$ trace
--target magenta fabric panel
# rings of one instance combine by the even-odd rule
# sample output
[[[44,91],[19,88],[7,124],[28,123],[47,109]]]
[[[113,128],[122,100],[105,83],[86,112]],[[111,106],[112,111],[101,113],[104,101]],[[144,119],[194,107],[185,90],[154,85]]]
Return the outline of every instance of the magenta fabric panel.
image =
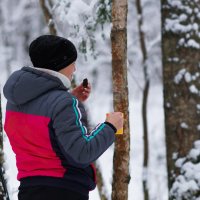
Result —
[[[8,111],[6,113],[5,125],[4,127],[7,135],[8,135],[13,151],[17,154],[16,159],[17,160],[18,176],[17,175],[18,180],[25,177],[32,176],[44,176],[63,177],[66,170],[62,165],[59,158],[53,150],[50,140],[48,125],[50,121],[50,118],[44,116],[40,116],[29,114],[22,113],[18,112]]]

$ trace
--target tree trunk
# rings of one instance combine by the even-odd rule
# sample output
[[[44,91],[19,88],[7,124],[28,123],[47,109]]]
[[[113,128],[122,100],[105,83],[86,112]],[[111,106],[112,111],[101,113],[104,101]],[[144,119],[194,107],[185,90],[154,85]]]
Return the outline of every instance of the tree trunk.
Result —
[[[144,198],[145,200],[149,200],[148,182],[148,168],[149,154],[149,150],[148,133],[148,129],[147,112],[147,104],[148,100],[149,84],[149,80],[145,80],[145,87],[143,93],[142,109],[143,127],[143,135],[144,151],[143,168],[143,188]]]
[[[8,194],[6,182],[4,178],[4,172],[3,165],[4,161],[3,150],[3,132],[2,115],[1,98],[1,92],[0,94],[0,199],[2,199],[9,200],[9,196]]]
[[[3,156],[3,132],[2,121],[2,117],[1,102],[1,92],[0,94],[0,165],[1,169],[0,170],[2,170],[3,158],[2,154]],[[0,199],[3,199],[5,195],[3,188],[3,181],[1,178],[0,183]]]
[[[178,169],[175,166],[175,160],[181,157],[185,157],[188,152],[192,147],[194,141],[200,139],[200,128],[199,124],[200,114],[200,108],[199,99],[200,91],[199,70],[200,72],[199,63],[200,57],[199,50],[200,46],[199,31],[199,26],[200,20],[195,9],[199,10],[200,1],[179,1],[175,2],[166,0],[162,0],[162,40],[163,62],[164,93],[165,123],[167,150],[167,158],[168,176],[169,190],[171,187],[175,178],[179,173]]]
[[[49,10],[46,4],[45,0],[40,0],[40,5],[42,9],[45,19],[46,22],[49,28],[50,34],[53,35],[57,35],[57,31],[55,27],[55,24],[54,24],[52,15]],[[52,5],[51,1],[50,4]]]
[[[140,0],[136,0],[136,4],[138,15],[138,25],[140,40],[140,44],[143,57],[143,61],[142,62],[143,66],[144,80],[145,82],[143,92],[142,109],[143,129],[143,142],[144,150],[143,169],[143,188],[144,198],[145,200],[149,200],[148,183],[148,171],[149,151],[148,132],[147,109],[147,107],[149,88],[149,84],[150,84],[148,72],[147,67],[147,50],[145,42],[145,34],[143,30],[142,31],[143,19],[143,15],[142,11],[141,2]]]
[[[128,200],[128,185],[130,180],[129,165],[129,161],[130,157],[129,153],[130,149],[130,141],[129,118],[128,106],[129,106],[128,100],[127,65],[127,0],[112,0],[112,20],[113,26],[111,31],[112,53],[112,64],[113,86],[113,96],[114,110],[119,111],[124,113],[124,118],[125,122],[124,127],[124,131],[123,135],[116,135],[115,148],[114,152],[113,165],[113,173],[112,196],[113,200]]]

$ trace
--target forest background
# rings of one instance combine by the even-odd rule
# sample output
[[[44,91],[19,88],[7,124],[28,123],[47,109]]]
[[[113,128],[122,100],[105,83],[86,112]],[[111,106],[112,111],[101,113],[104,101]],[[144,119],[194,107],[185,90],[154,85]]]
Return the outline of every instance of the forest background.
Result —
[[[199,136],[190,141],[196,142],[193,150],[191,144],[182,154],[168,146],[169,138],[166,140],[165,128],[169,125],[169,119],[165,124],[166,116],[170,116],[165,109],[170,107],[168,95],[166,76],[168,67],[165,60],[178,65],[181,61],[178,56],[166,50],[170,44],[175,45],[168,49],[176,49],[177,45],[193,52],[200,47],[198,40],[191,39],[194,31],[197,36],[199,27],[195,20],[200,18],[199,13],[198,0],[182,3],[178,0],[159,1],[155,0],[128,0],[127,31],[127,70],[129,97],[130,131],[130,177],[128,199],[144,200],[189,199],[198,199],[200,185],[192,172],[184,178],[187,171],[191,172],[194,168],[194,163],[186,162],[191,158],[198,164],[197,159],[200,153],[198,140]],[[112,0],[50,0],[46,1],[2,0],[0,4],[0,38],[1,94],[4,83],[12,72],[22,67],[31,65],[28,54],[28,46],[33,39],[42,34],[55,34],[68,38],[74,42],[79,52],[77,63],[77,72],[74,77],[75,83],[79,84],[86,76],[92,84],[92,92],[91,96],[85,105],[90,119],[90,125],[93,126],[97,123],[105,120],[106,113],[113,111],[111,39],[110,35],[112,26],[111,21],[112,17],[111,12]],[[98,160],[96,164],[102,175],[103,185],[100,192],[96,189],[90,193],[90,199],[97,200],[101,198],[111,199],[112,188],[113,160],[114,144]],[[17,199],[18,187],[19,183],[16,179],[16,173],[15,156],[11,149],[7,136],[3,132],[4,156],[4,162],[3,166],[9,194],[11,200]],[[177,68],[172,77],[168,77],[172,83],[178,85],[183,78],[187,83],[198,78],[199,64],[193,76],[186,70]],[[168,175],[167,170],[174,168],[169,163],[170,158],[177,168],[181,169],[176,175],[168,187]],[[199,95],[199,89],[190,83],[188,93]],[[179,120],[181,130],[190,130],[187,122]],[[4,122],[5,107],[6,101],[2,95],[2,113]],[[196,166],[195,170],[199,175],[200,167]],[[199,124],[195,124],[196,130],[200,131]],[[200,109],[200,104],[196,103],[196,109]],[[172,89],[171,91],[172,96],[177,96]],[[192,19],[186,23],[187,18]],[[177,33],[180,37],[178,40]],[[173,42],[169,42],[170,38]]]

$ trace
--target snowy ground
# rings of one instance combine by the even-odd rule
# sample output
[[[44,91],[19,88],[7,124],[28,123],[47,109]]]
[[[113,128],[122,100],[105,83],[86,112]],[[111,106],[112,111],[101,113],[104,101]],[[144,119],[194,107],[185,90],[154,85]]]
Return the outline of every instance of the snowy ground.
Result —
[[[154,86],[150,88],[148,116],[149,124],[149,128],[150,156],[148,173],[149,187],[151,200],[167,200],[168,198],[167,190],[166,171],[165,147],[164,126],[163,101],[162,90],[162,86]],[[142,180],[143,172],[142,168],[143,154],[143,139],[141,115],[141,94],[139,94],[130,100],[130,115],[131,137],[131,150],[130,155],[131,159],[130,164],[131,179],[129,187],[129,200],[143,200],[142,187]],[[6,175],[8,183],[8,188],[10,195],[10,200],[17,200],[17,189],[19,184],[16,180],[16,175],[17,171],[15,165],[15,156],[12,152],[6,135],[4,135],[4,143]],[[106,188],[105,190],[106,194],[110,197],[111,193],[112,173],[112,164],[113,146],[105,152],[98,161],[99,166],[102,170]],[[104,102],[106,98],[102,98],[96,101],[92,101],[96,98],[93,93],[90,100],[93,106],[92,112],[94,117],[92,121],[97,122],[104,120],[104,117],[107,112],[110,111],[109,105]],[[90,200],[100,200],[97,189],[90,193]],[[1,86],[5,81],[4,74],[1,74]],[[3,99],[3,114],[5,109],[5,99]],[[108,96],[106,102],[112,101]]]

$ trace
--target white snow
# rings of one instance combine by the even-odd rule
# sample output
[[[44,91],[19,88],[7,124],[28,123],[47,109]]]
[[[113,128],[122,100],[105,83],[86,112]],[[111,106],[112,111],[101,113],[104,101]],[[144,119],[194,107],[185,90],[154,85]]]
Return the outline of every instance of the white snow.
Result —
[[[194,94],[199,94],[199,91],[197,87],[193,84],[189,87],[190,92]]]
[[[197,42],[193,39],[189,39],[187,43],[188,47],[192,47],[198,49],[200,48],[200,46],[198,42]]]
[[[174,7],[180,7],[182,5],[180,0],[168,0],[168,3]]]
[[[172,159],[175,160],[178,158],[178,153],[176,152],[175,151],[172,155]]]
[[[186,159],[187,158],[180,158],[175,162],[175,166],[180,168],[183,164]]]
[[[174,78],[174,82],[177,84],[181,83],[180,82],[183,78],[186,72],[186,69],[181,69],[176,75]]]
[[[197,158],[200,154],[200,149],[193,149],[189,152],[188,157],[190,159],[196,160]]]
[[[188,19],[186,18],[188,18],[186,14],[181,14],[179,17],[180,21],[184,21]]]
[[[200,131],[200,124],[198,125],[197,126],[197,130]]]
[[[190,73],[188,72],[186,72],[184,76],[186,82],[188,83],[192,81],[192,77]]]
[[[180,124],[180,127],[184,129],[188,129],[189,127],[187,123],[183,122]]]
[[[200,149],[200,140],[196,141],[195,140],[194,147],[196,149]]]
[[[170,196],[177,200],[183,200],[181,199],[190,200],[196,200],[200,189],[200,163],[196,161],[198,161],[200,154],[200,141],[196,141],[194,144],[194,149],[193,147],[185,158],[179,158],[176,162],[176,167],[180,168],[180,170],[181,174],[177,177],[176,178],[171,190],[170,191]]]
[[[177,46],[183,46],[187,48],[192,48],[199,49],[200,47],[199,41],[197,38],[200,34],[199,29],[199,25],[198,21],[200,17],[199,12],[199,8],[194,6],[192,2],[193,1],[187,1],[171,0],[167,0],[169,8],[172,7],[172,8],[177,10],[178,11],[176,12],[181,14],[176,14],[174,13],[168,16],[170,16],[165,21],[165,31],[180,35],[181,33],[182,38],[178,41]]]

